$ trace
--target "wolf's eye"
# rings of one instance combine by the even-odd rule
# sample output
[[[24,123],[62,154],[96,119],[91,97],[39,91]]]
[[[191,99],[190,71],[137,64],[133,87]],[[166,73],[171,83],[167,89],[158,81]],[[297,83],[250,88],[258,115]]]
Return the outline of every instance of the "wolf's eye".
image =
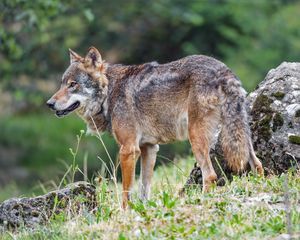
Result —
[[[77,83],[74,81],[69,84],[69,88],[71,88],[75,87]]]

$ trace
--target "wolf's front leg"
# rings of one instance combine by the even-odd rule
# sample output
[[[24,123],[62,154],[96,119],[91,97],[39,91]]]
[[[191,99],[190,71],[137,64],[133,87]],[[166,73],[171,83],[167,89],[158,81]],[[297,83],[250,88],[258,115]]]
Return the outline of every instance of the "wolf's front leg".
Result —
[[[135,176],[135,167],[136,161],[140,155],[140,148],[133,145],[126,146],[122,145],[120,151],[120,160],[122,175],[122,182],[123,188],[122,199],[123,197],[122,206],[124,210],[126,208],[128,204],[128,200],[130,199],[130,194],[132,190],[133,185]]]
[[[159,145],[152,145],[148,144],[140,147],[141,149],[141,169],[140,190],[140,196],[141,200],[148,200],[150,195],[151,181],[156,160],[156,156],[159,149]]]

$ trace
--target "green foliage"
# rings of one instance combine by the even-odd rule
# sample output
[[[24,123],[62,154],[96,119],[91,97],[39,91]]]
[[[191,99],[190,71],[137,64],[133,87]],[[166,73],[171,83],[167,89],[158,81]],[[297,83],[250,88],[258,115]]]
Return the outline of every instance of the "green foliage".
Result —
[[[65,6],[60,0],[46,0],[48,1],[41,0],[35,1],[13,0],[5,0],[0,3],[1,14],[0,17],[1,26],[0,31],[0,38],[2,43],[0,46],[1,54],[4,59],[1,69],[5,77],[9,77],[13,74],[18,73],[28,73],[35,70],[37,62],[29,57],[32,52],[39,53],[39,47],[45,42],[46,34],[47,36],[46,30],[51,24],[51,20],[64,11]],[[39,35],[44,32],[43,36]]]
[[[110,218],[113,212],[113,210],[111,204],[112,197],[109,191],[107,182],[105,179],[101,184],[99,193],[98,197],[100,198],[98,200],[99,204],[96,213],[96,222],[104,221],[108,221]]]
[[[74,48],[83,54],[91,44],[99,47],[106,59],[128,63],[136,63],[155,60],[163,62],[170,61],[191,54],[205,54],[217,57],[226,62],[240,77],[249,91],[262,79],[268,70],[283,61],[295,61],[299,60],[300,45],[298,40],[300,36],[300,24],[296,17],[300,9],[299,1],[268,0],[254,1],[200,1],[166,0],[142,1],[138,0],[126,1],[117,0],[108,2],[103,0],[80,1],[42,0],[37,1],[5,0],[0,2],[1,13],[0,17],[1,27],[0,31],[2,63],[0,67],[5,79],[25,73],[31,76],[47,76],[54,73],[61,73],[68,63],[67,48]]]
[[[172,200],[170,196],[167,192],[164,191],[162,197],[163,204],[166,208],[170,209],[174,207],[176,203],[176,200]]]
[[[13,152],[17,152],[18,156],[18,160],[17,164],[26,168],[30,173],[35,182],[39,179],[46,181],[56,178],[58,175],[62,176],[71,165],[70,178],[74,179],[76,170],[79,166],[82,170],[84,155],[87,151],[89,153],[87,161],[90,175],[96,169],[101,168],[101,163],[96,156],[100,156],[106,161],[108,161],[104,148],[100,145],[98,140],[94,137],[90,136],[85,136],[80,130],[86,127],[84,123],[76,116],[62,119],[59,119],[52,115],[40,114],[36,115],[20,115],[1,119],[0,124],[2,131],[0,138],[1,145]],[[112,137],[105,135],[104,140],[107,144],[108,151],[115,157],[117,151],[117,147]],[[75,158],[68,150],[69,146],[74,147]],[[76,138],[77,133],[81,139]],[[45,168],[47,168],[47,172],[45,175]],[[10,162],[10,159],[5,160]],[[79,142],[80,139],[80,148]]]

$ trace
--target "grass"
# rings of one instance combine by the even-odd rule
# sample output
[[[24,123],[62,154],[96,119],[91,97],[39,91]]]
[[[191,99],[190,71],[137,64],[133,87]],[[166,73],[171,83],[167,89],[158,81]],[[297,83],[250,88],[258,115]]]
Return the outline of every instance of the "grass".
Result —
[[[94,214],[83,211],[73,219],[67,216],[57,216],[47,225],[33,231],[26,229],[22,229],[17,233],[4,233],[0,238],[5,239],[120,239],[258,239],[271,239],[288,232],[295,234],[300,233],[300,209],[299,205],[300,197],[300,173],[291,173],[263,178],[252,176],[235,177],[232,182],[222,187],[216,187],[209,193],[204,194],[197,188],[190,189],[184,197],[179,197],[177,193],[183,185],[195,160],[190,158],[177,160],[172,164],[158,166],[154,175],[151,199],[145,203],[138,200],[137,194],[133,195],[133,200],[130,204],[130,209],[122,211],[117,195],[121,193],[120,184],[116,187],[111,181],[103,179],[97,187],[99,205]],[[285,202],[289,202],[287,211]]]

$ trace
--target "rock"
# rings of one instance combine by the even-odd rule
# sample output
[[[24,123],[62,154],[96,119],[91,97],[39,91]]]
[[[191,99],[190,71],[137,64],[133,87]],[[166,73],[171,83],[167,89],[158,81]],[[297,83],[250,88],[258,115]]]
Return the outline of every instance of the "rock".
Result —
[[[64,188],[59,190],[53,191],[41,196],[30,198],[15,198],[9,199],[0,204],[0,231],[8,230],[13,230],[19,227],[25,226],[26,227],[33,228],[39,225],[45,224],[52,218],[63,212],[67,215],[71,216],[86,208],[89,211],[93,211],[96,206],[96,190],[94,186],[86,182],[76,182],[68,185]]]
[[[250,125],[251,126],[254,148],[258,157],[261,159],[267,174],[273,173],[280,174],[293,166],[297,166],[300,160],[300,63],[290,63],[284,62],[278,67],[270,71],[263,82],[261,82],[256,90],[247,97],[250,105],[250,114],[252,118]]]
[[[250,124],[252,135],[253,145],[257,155],[261,160],[266,174],[279,174],[287,170],[291,167],[299,167],[300,161],[300,63],[290,63],[284,62],[275,69],[270,70],[265,79],[260,83],[255,91],[250,94],[247,98],[249,105]],[[223,158],[221,148],[218,141],[211,153],[211,158],[215,169],[219,178],[219,184],[223,184],[226,178],[230,179],[232,176],[232,172],[227,166]],[[201,170],[196,164],[185,185],[196,184],[202,184]]]

